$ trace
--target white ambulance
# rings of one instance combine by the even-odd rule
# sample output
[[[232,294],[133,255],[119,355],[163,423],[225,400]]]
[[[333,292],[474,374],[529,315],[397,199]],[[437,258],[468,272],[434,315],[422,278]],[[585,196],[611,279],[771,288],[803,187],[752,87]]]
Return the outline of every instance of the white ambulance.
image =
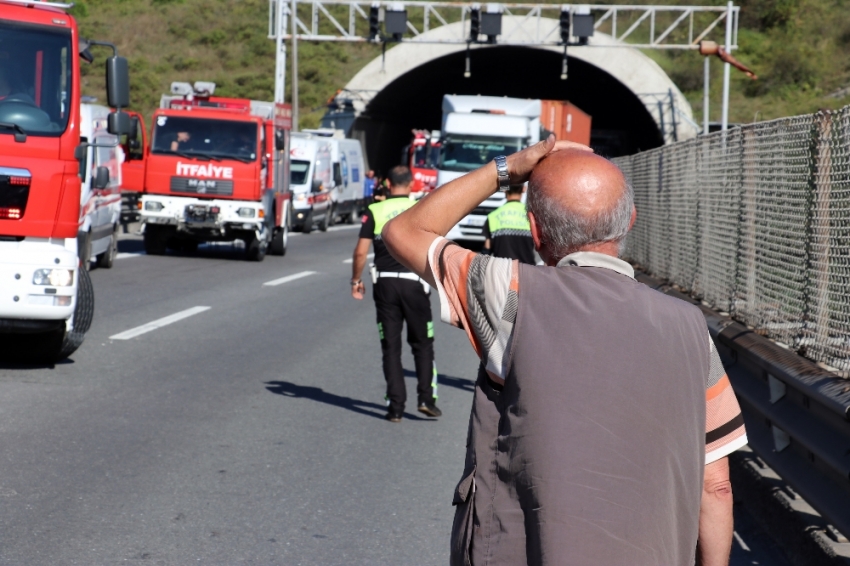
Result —
[[[98,267],[112,268],[117,252],[117,239],[121,213],[121,164],[125,158],[117,137],[107,132],[107,118],[111,110],[107,107],[84,102],[81,106],[81,135],[90,145],[85,164],[87,174],[82,182],[80,219],[78,237],[78,253],[83,267],[89,269],[93,260]]]
[[[290,153],[290,188],[292,192],[292,227],[309,234],[316,225],[321,231],[326,231],[331,221],[331,209],[332,205],[331,192],[333,186],[333,171],[330,139],[308,133],[293,133],[291,138]]]
[[[331,190],[331,210],[330,223],[334,224],[337,219],[349,224],[355,223],[359,220],[360,214],[365,205],[364,192],[365,162],[361,142],[356,139],[345,138],[342,130],[324,128],[303,131],[315,136],[327,138],[331,145],[332,176],[333,186]]]

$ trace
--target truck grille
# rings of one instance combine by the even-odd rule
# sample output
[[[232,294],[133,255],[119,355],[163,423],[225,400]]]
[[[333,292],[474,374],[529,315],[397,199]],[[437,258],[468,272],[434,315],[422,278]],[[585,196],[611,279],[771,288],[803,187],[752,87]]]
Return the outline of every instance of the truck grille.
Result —
[[[31,173],[27,170],[23,169],[0,167],[0,219],[5,220],[14,220],[21,219],[25,212],[29,194],[31,181]]]
[[[228,180],[208,179],[198,179],[172,176],[170,182],[170,191],[173,192],[197,194],[203,194],[219,196],[229,196],[233,194],[233,182]]]

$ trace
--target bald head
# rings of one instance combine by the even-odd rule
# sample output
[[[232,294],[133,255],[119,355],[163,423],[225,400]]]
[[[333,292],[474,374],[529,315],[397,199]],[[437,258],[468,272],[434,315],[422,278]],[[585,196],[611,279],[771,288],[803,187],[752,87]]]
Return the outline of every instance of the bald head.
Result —
[[[546,249],[547,255],[556,262],[567,255],[591,245],[610,242],[619,243],[626,235],[631,225],[633,205],[632,191],[619,168],[608,160],[589,152],[574,150],[552,152],[536,166],[529,179],[528,208],[534,217],[542,244]]]

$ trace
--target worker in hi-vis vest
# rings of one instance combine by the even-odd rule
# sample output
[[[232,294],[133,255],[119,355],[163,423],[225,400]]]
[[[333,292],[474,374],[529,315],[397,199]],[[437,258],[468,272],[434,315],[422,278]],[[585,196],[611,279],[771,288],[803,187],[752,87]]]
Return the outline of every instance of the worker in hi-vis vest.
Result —
[[[428,284],[393,258],[381,238],[381,231],[387,222],[415,204],[409,197],[413,176],[406,166],[396,166],[388,174],[389,196],[385,200],[371,204],[363,215],[359,239],[353,254],[352,297],[362,301],[366,290],[361,278],[370,245],[374,246],[374,262],[371,267],[373,294],[377,312],[377,321],[382,350],[384,375],[387,385],[386,397],[388,404],[387,421],[401,422],[406,399],[406,389],[401,358],[402,350],[402,326],[407,321],[407,340],[412,349],[417,377],[418,411],[432,417],[439,417],[443,413],[436,407],[437,391],[437,374],[435,366],[433,345],[434,327],[431,314],[430,291]]]
[[[527,264],[534,265],[535,261],[534,246],[525,204],[521,200],[525,190],[523,185],[510,187],[506,194],[506,203],[488,215],[484,228],[485,241],[484,248],[496,257],[515,259]]]

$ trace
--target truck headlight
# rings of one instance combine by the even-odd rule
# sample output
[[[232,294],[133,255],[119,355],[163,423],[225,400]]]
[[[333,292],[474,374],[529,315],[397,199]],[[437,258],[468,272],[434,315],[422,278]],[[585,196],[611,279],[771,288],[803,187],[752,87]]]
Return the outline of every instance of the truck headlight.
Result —
[[[146,201],[144,205],[145,210],[148,211],[157,212],[161,211],[164,207],[161,202],[153,201]]]
[[[33,279],[33,284],[46,286],[61,287],[71,286],[73,282],[73,271],[66,269],[39,269],[34,272]]]
[[[248,207],[242,207],[237,210],[238,216],[244,218],[253,218],[255,215],[255,209]]]

